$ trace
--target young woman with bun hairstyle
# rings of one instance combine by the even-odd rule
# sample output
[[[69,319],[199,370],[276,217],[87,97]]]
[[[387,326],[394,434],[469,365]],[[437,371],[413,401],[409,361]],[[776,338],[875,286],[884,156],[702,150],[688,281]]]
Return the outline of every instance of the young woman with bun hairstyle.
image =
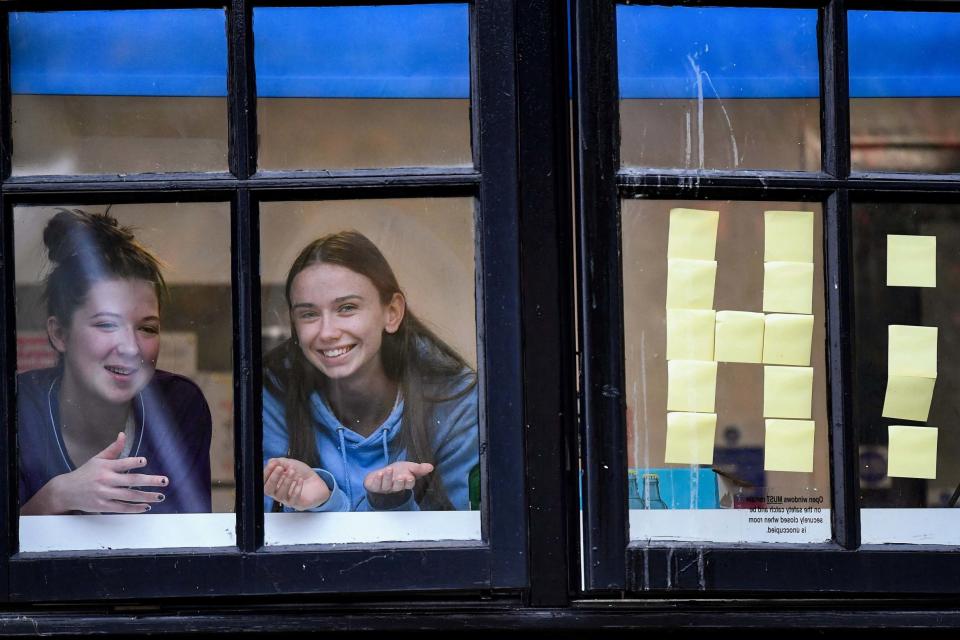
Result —
[[[45,280],[48,339],[59,355],[57,367],[20,373],[17,378],[20,514],[25,515],[80,513],[169,513],[208,512],[211,508],[210,462],[211,414],[199,387],[185,377],[156,369],[159,347],[161,307],[167,292],[159,261],[110,215],[62,209],[45,226],[43,237],[51,268]]]
[[[303,248],[288,273],[285,290],[293,336],[266,356],[263,404],[265,509],[306,511],[441,510],[470,509],[469,477],[479,462],[479,444],[476,375],[460,355],[423,325],[409,309],[393,271],[378,248],[358,231],[344,231],[321,237]]]

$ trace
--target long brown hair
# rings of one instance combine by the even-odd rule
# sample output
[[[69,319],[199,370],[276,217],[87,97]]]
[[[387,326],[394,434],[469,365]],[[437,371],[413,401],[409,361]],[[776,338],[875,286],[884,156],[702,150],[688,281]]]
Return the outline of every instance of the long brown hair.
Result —
[[[475,374],[459,354],[431,331],[407,308],[398,329],[393,333],[384,332],[380,353],[386,376],[399,385],[404,401],[400,439],[410,461],[431,463],[436,467],[432,435],[431,404],[456,399],[470,392],[476,384]],[[286,424],[290,443],[289,455],[314,467],[320,466],[310,396],[324,387],[325,376],[305,358],[297,341],[291,312],[291,337],[264,357],[267,389],[284,399]],[[293,263],[286,279],[285,295],[289,309],[292,284],[296,276],[309,266],[321,263],[342,266],[368,278],[378,291],[381,304],[387,305],[395,294],[402,292],[392,269],[376,245],[358,231],[348,230],[319,237],[304,248]],[[439,475],[435,472],[419,479],[414,490],[418,504],[425,498],[444,509],[453,509]],[[455,386],[452,394],[450,381],[469,376],[469,384]]]

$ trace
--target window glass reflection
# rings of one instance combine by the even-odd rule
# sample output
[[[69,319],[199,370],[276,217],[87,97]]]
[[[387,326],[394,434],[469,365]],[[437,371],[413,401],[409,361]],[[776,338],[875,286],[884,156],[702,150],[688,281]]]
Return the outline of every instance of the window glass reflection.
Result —
[[[630,538],[731,542],[821,542],[831,537],[826,401],[825,336],[821,207],[818,203],[630,200],[622,202],[623,271]]]
[[[231,351],[232,319],[229,269],[229,212],[227,205],[138,205],[75,207],[19,207],[15,209],[17,296],[17,391],[21,551],[188,546],[220,546],[233,543],[233,515],[210,521],[212,511],[231,512],[234,506]]]
[[[958,309],[952,292],[960,282],[948,259],[960,249],[955,232],[958,205],[907,203],[858,203],[853,206],[854,241],[853,270],[855,301],[855,379],[854,410],[860,438],[860,489],[863,541],[932,544],[955,544],[959,540],[955,504],[960,475],[953,462],[960,440],[953,424],[957,406],[952,390],[959,372],[954,365],[960,352]]]
[[[225,18],[223,10],[138,10],[134,11],[90,11],[10,14],[12,102],[13,175],[170,172],[227,170],[227,56]]]
[[[860,11],[848,13],[851,141],[851,158],[853,169],[861,171],[895,171],[949,173],[960,171],[960,58],[955,49],[960,36],[960,13]]]
[[[814,171],[820,168],[819,95],[816,10],[746,8],[617,6],[617,24],[622,164],[627,167],[663,167],[711,169],[761,168]]]
[[[262,169],[341,169],[404,166],[471,165],[468,9],[466,4],[428,5],[304,8],[257,8],[254,13],[258,101],[257,109],[260,128],[259,163]]]
[[[410,199],[303,203],[265,203],[262,207],[264,382],[264,484],[268,544],[355,542],[416,539],[478,539],[480,534],[479,391],[477,379],[473,202],[469,199]]]

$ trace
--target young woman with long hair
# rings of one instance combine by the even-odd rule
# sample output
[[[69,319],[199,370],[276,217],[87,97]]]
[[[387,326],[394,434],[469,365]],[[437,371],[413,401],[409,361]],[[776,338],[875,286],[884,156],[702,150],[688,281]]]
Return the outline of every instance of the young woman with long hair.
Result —
[[[479,459],[476,374],[455,350],[435,335],[411,312],[391,267],[377,247],[358,231],[344,231],[320,237],[302,250],[289,271],[285,289],[293,335],[266,356],[263,407],[264,431],[264,489],[267,509],[331,511],[470,509],[469,478]]]

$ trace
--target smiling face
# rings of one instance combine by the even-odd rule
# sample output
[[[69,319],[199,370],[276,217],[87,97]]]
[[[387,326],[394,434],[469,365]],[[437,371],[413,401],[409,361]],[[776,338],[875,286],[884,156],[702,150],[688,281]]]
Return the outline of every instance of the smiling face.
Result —
[[[48,319],[48,332],[54,348],[62,354],[64,369],[63,387],[78,390],[84,397],[112,404],[129,403],[147,384],[153,375],[159,352],[159,305],[154,285],[144,280],[115,279],[100,281],[92,285],[83,303],[74,310],[68,326],[64,326],[55,316]]]
[[[306,359],[330,379],[346,382],[362,382],[372,376],[385,376],[380,351],[384,332],[393,333],[399,328],[405,309],[404,297],[396,292],[387,304],[382,303],[377,289],[369,278],[342,266],[317,262],[301,271],[293,279],[290,291],[291,316],[299,345]]]

